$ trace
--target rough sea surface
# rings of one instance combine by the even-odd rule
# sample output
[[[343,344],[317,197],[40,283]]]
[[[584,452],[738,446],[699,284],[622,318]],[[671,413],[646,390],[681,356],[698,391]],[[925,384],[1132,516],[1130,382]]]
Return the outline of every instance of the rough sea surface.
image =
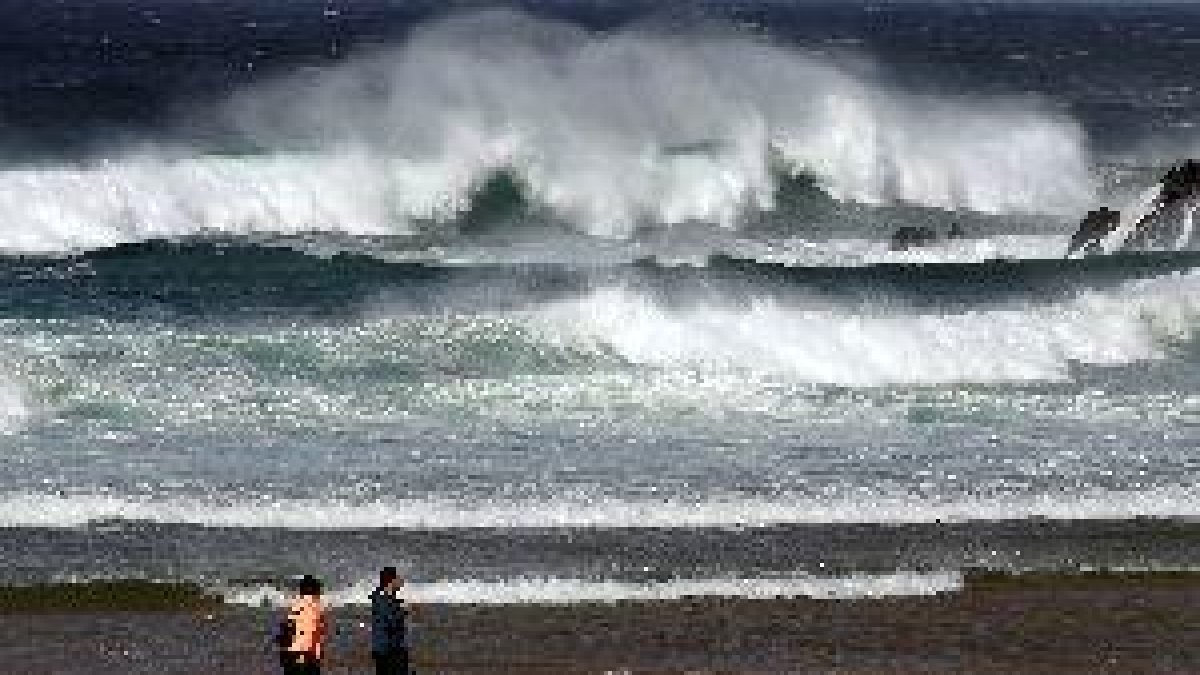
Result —
[[[1200,155],[1200,9],[1182,4],[689,3],[686,12],[643,3],[533,2],[492,10],[375,1],[144,2],[0,4],[0,526],[0,583],[123,577],[198,581],[251,604],[273,599],[286,574],[318,573],[344,602],[360,602],[376,568],[397,562],[425,597],[451,602],[549,601],[706,595],[815,597],[929,593],[957,586],[965,569],[1189,568],[1189,537],[1173,536],[1172,522],[1200,514],[1200,259],[1189,240],[1164,250],[1062,260],[1069,238],[1085,210],[1131,203],[1174,161]],[[889,243],[901,226],[962,234],[901,251]]]

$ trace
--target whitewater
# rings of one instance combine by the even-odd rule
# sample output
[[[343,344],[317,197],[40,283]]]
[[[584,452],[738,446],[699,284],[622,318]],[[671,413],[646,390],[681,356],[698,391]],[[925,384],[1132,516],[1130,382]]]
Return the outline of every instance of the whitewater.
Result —
[[[76,252],[148,239],[203,234],[231,235],[333,233],[360,236],[443,234],[471,207],[474,198],[498,172],[513,175],[523,201],[569,229],[604,237],[627,237],[640,227],[669,227],[700,223],[732,228],[776,206],[782,176],[808,175],[828,198],[865,204],[903,204],[991,214],[1073,215],[1091,202],[1094,186],[1085,139],[1077,124],[1039,102],[997,97],[957,100],[897,90],[872,77],[868,69],[744,35],[675,36],[632,30],[598,37],[572,26],[505,12],[487,12],[450,19],[420,28],[401,47],[380,49],[320,71],[280,77],[236,93],[209,112],[232,130],[219,147],[163,145],[110,148],[73,163],[7,167],[0,172],[0,209],[17,228],[6,228],[0,247],[11,252]]]
[[[1162,135],[1115,153],[1083,100],[1124,101],[1117,89],[1038,91],[1029,78],[960,89],[905,75],[907,53],[833,48],[824,42],[709,23],[630,22],[601,31],[572,20],[499,10],[444,14],[316,64],[298,59],[207,96],[173,102],[165,128],[98,135],[82,147],[5,153],[0,175],[0,526],[27,534],[21,545],[0,540],[0,582],[114,576],[196,580],[246,605],[278,600],[277,584],[244,580],[317,570],[352,604],[383,540],[394,543],[419,591],[451,603],[566,602],[701,595],[854,597],[954,591],[965,568],[1054,569],[1075,566],[1182,567],[1184,555],[1167,543],[1127,551],[1089,534],[1145,519],[1195,518],[1200,473],[1194,460],[1200,399],[1197,339],[1200,259],[1184,236],[1167,250],[1062,259],[1079,217],[1090,208],[1145,205],[1172,156]],[[1079,76],[1098,76],[1066,48],[1044,62]],[[926,228],[936,236],[912,247],[893,240],[899,228]],[[1054,542],[1035,535],[1046,522],[1070,531]],[[921,542],[953,529],[943,549]]]

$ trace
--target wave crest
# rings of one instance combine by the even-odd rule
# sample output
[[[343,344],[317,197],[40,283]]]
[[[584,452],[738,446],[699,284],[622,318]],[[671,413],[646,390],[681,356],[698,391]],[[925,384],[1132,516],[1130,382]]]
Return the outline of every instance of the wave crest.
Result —
[[[0,238],[0,249],[26,251],[80,250],[151,238],[194,234],[332,232],[356,235],[410,234],[462,218],[500,172],[511,175],[529,202],[584,233],[622,238],[640,227],[703,221],[735,228],[748,213],[776,209],[782,171],[809,175],[834,198],[872,203],[901,203],[989,213],[1073,214],[1089,204],[1092,190],[1085,140],[1078,124],[1033,104],[997,99],[955,100],[895,91],[830,60],[746,36],[668,35],[632,30],[605,36],[508,12],[481,12],[426,25],[402,45],[321,70],[306,71],[244,90],[220,106],[245,146],[257,149],[253,156],[214,155],[196,148],[138,148],[104,162],[15,168],[0,172],[0,206],[9,226]]]
[[[1086,153],[1079,126],[1040,108],[1005,100],[950,100],[893,91],[827,59],[744,36],[664,35],[633,31],[598,37],[577,28],[505,12],[484,12],[428,26],[399,49],[383,52],[313,76],[294,78],[242,94],[230,108],[240,127],[260,145],[350,147],[423,158],[449,180],[442,189],[455,197],[499,168],[519,172],[539,201],[593,234],[621,235],[643,222],[674,224],[694,219],[733,225],[747,209],[772,209],[776,184],[771,162],[780,160],[793,170],[811,172],[836,197],[876,203],[894,201],[994,213],[1075,211],[1091,196]],[[308,101],[299,109],[286,101]]]

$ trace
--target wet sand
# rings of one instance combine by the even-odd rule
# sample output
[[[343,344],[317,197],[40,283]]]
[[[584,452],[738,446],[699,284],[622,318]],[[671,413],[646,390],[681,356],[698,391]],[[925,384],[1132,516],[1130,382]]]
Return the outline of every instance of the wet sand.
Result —
[[[698,600],[554,606],[422,606],[416,624],[418,672],[521,673],[649,672],[894,672],[1189,672],[1200,665],[1200,574],[1149,573],[1092,575],[970,576],[963,591],[928,597],[849,600]],[[22,603],[0,593],[0,671],[16,673],[274,673],[273,654],[265,636],[270,618],[263,611],[213,604],[201,596],[176,593],[173,603],[186,596],[183,606],[148,606],[144,598],[124,607],[118,597],[106,609],[96,600],[73,607],[63,605],[61,590],[40,589],[33,594],[47,599],[41,608],[27,596]],[[337,633],[330,638],[326,673],[369,673],[361,608],[334,612]]]

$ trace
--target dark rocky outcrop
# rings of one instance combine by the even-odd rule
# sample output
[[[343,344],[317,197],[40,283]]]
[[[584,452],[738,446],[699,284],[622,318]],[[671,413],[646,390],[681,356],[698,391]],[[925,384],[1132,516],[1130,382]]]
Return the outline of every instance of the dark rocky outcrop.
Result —
[[[958,223],[951,225],[944,238],[934,228],[925,226],[902,226],[895,231],[890,240],[890,250],[895,251],[902,251],[932,245],[944,239],[957,239],[965,235]]]
[[[1190,214],[1200,196],[1200,160],[1187,160],[1170,168],[1160,179],[1158,191],[1147,213],[1136,222],[1120,244],[1119,250],[1140,250],[1178,247],[1188,234],[1182,223],[1189,222]],[[1120,225],[1120,212],[1102,207],[1085,215],[1070,243],[1066,254],[1100,252],[1100,244]]]
[[[1103,240],[1116,229],[1120,222],[1120,212],[1106,207],[1102,207],[1087,213],[1073,237],[1068,248],[1067,255],[1080,251],[1086,254],[1098,250]]]

